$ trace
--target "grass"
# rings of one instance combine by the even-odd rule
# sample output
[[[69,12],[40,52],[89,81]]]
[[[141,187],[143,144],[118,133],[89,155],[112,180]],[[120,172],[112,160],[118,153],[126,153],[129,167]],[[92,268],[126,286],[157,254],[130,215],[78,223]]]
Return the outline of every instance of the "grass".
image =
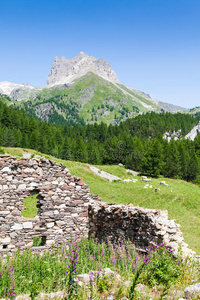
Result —
[[[138,183],[124,183],[123,181],[115,182],[111,182],[96,175],[92,172],[87,164],[71,161],[65,161],[49,156],[41,154],[41,156],[61,162],[69,169],[71,174],[82,177],[86,184],[89,184],[91,194],[97,194],[101,197],[102,201],[120,204],[126,204],[131,203],[135,206],[146,207],[146,208],[155,209],[168,210],[170,219],[175,219],[177,223],[181,225],[181,229],[186,242],[190,248],[200,254],[200,190],[199,186],[193,184],[185,181],[165,178],[156,179],[152,178],[150,185],[152,185],[152,189],[149,188],[145,189],[144,187],[147,183],[142,182],[140,176],[132,176],[132,178],[138,179]],[[97,166],[102,170],[125,179],[131,177],[126,173],[125,168],[118,166]],[[12,155],[15,153],[24,152],[19,148],[4,148],[6,152]],[[169,187],[163,186],[159,184],[161,180],[165,180],[169,185]],[[27,150],[30,153],[40,154],[33,150]],[[159,187],[160,191],[155,193],[155,187]]]
[[[23,203],[25,208],[22,212],[22,216],[26,218],[33,218],[37,215],[38,211],[38,208],[36,207],[38,199],[38,194],[33,195],[29,196],[28,197],[24,199]]]

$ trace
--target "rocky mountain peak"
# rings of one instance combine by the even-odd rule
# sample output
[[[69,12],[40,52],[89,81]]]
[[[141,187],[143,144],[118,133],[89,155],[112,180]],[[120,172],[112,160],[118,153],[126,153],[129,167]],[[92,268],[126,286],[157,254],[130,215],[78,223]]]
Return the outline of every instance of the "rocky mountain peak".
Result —
[[[89,72],[92,72],[105,79],[111,82],[115,82],[119,83],[116,73],[112,69],[108,62],[104,59],[96,58],[81,51],[78,55],[73,58],[68,60],[63,55],[60,59],[56,56],[53,63],[52,68],[49,75],[47,79],[47,88],[52,86],[61,84],[70,83]]]

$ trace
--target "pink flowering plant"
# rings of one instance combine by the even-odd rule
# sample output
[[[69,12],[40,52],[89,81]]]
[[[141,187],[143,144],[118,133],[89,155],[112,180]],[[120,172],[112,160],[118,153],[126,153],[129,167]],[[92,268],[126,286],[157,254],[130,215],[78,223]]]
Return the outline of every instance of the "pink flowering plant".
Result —
[[[200,281],[199,271],[199,267],[181,259],[180,255],[175,256],[173,249],[166,248],[163,244],[156,246],[147,247],[147,253],[142,255],[136,252],[133,244],[126,242],[122,242],[115,246],[108,243],[97,244],[93,240],[89,240],[85,238],[79,239],[75,237],[65,245],[57,245],[51,248],[51,251],[45,251],[42,253],[35,253],[30,249],[20,251],[20,249],[11,257],[0,257],[0,298],[12,300],[17,296],[23,294],[28,294],[33,300],[42,292],[47,293],[59,291],[65,291],[65,300],[78,299],[88,299],[88,291],[85,287],[85,283],[81,288],[79,285],[78,274],[89,274],[89,281],[87,286],[90,291],[89,299],[103,299],[112,292],[118,300],[124,297],[130,297],[127,299],[136,299],[137,295],[135,287],[138,283],[142,283],[149,287],[157,287],[161,292],[161,299],[166,295],[171,287],[182,284],[196,282]],[[104,270],[109,267],[113,273],[106,275]],[[126,288],[121,281],[129,281],[130,285]],[[120,276],[121,280],[117,281]]]

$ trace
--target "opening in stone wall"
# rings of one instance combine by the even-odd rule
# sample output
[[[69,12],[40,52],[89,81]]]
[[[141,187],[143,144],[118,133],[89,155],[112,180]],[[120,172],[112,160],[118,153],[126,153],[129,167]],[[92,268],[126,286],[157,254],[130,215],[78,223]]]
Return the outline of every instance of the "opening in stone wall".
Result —
[[[37,216],[40,209],[44,201],[43,199],[44,198],[39,195],[39,190],[32,190],[34,191],[30,191],[30,197],[29,195],[26,199],[25,197],[23,203],[25,209],[23,209],[22,214],[23,217],[28,218],[33,218]]]
[[[34,237],[33,240],[33,247],[44,246],[46,243],[46,236],[36,236],[38,237]]]

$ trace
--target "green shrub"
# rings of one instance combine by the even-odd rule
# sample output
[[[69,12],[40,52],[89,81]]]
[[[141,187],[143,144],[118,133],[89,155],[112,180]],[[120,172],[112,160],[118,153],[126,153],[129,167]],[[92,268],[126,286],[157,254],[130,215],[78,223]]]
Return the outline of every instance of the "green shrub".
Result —
[[[147,284],[151,287],[158,286],[163,286],[163,295],[166,295],[170,287],[177,283],[182,271],[183,267],[183,258],[182,260],[179,254],[177,258],[173,255],[174,251],[169,248],[164,246],[164,244],[159,244],[158,246],[147,247],[148,253],[144,260],[145,266],[143,271],[142,278],[145,284]]]

